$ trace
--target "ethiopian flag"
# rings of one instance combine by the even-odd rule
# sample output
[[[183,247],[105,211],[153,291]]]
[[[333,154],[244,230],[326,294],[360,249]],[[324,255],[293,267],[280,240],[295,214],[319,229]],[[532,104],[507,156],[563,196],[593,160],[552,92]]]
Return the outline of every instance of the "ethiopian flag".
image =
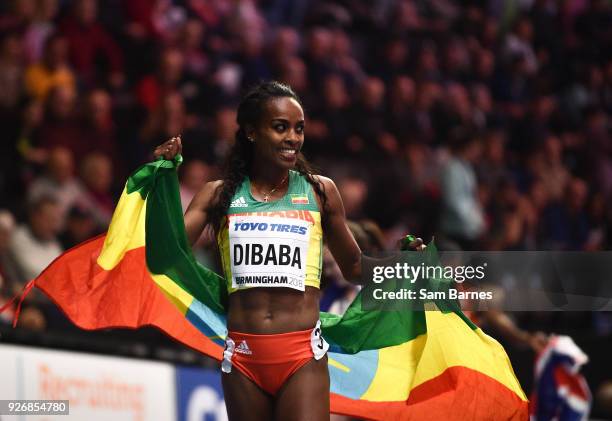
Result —
[[[155,326],[176,340],[217,360],[221,360],[226,329],[227,290],[224,278],[196,263],[186,237],[178,189],[176,170],[181,158],[174,161],[160,160],[144,165],[129,177],[106,234],[72,248],[57,259],[33,283],[48,295],[76,325],[84,329],[119,327],[135,328],[147,325]],[[331,412],[375,420],[523,420],[528,418],[526,398],[514,374],[507,356],[501,345],[474,325],[457,309],[450,311],[364,311],[361,306],[361,295],[357,297],[343,317],[321,312],[323,335],[330,344],[329,360]]]

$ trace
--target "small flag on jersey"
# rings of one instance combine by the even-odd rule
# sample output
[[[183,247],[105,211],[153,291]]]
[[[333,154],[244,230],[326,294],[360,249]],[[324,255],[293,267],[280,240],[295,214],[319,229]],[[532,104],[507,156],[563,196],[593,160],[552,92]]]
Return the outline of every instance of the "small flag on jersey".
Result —
[[[542,353],[538,356],[535,366],[535,386],[530,405],[531,421],[586,421],[589,415],[592,397],[585,379],[579,372],[581,366],[588,362],[588,358],[569,336],[553,336]]]
[[[308,196],[304,195],[292,195],[291,199],[291,203],[294,204],[309,204],[309,201]]]

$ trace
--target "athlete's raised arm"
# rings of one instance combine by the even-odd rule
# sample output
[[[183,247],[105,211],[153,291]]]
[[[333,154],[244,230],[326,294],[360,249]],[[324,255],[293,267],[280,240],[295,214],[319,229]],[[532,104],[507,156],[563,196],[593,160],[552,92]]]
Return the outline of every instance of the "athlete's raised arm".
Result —
[[[323,224],[323,230],[327,245],[338,265],[345,279],[354,282],[359,282],[361,277],[361,251],[357,243],[347,225],[344,207],[340,194],[335,184],[331,179],[321,176],[316,177],[322,183],[326,197],[326,202],[324,207],[322,220]]]
[[[207,211],[214,200],[218,198],[217,194],[219,186],[224,182],[221,180],[214,180],[216,181],[207,182],[204,186],[195,196],[192,200],[187,209],[184,216],[185,227],[187,236],[190,243],[193,246],[200,237],[205,227],[210,221],[208,220]]]
[[[348,227],[342,200],[338,190],[335,184],[331,179],[321,176],[316,177],[323,185],[327,200],[324,211],[323,221],[324,225],[323,228],[328,247],[341,270],[345,279],[354,283],[362,283],[366,281],[361,279],[362,271],[362,259],[373,259],[370,257],[362,255],[361,251]],[[414,251],[419,250],[423,250],[425,247],[421,238],[416,238],[408,244],[408,249]]]

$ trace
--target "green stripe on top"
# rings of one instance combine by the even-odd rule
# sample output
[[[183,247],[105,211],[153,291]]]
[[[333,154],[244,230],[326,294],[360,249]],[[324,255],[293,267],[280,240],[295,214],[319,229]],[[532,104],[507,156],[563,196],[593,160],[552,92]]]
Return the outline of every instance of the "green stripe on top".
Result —
[[[268,202],[262,202],[258,201],[252,196],[250,179],[247,176],[232,198],[227,213],[229,215],[248,212],[265,212],[287,210],[296,210],[319,211],[317,203],[312,186],[308,181],[305,176],[294,170],[289,171],[288,189],[286,194],[281,198],[277,200]]]

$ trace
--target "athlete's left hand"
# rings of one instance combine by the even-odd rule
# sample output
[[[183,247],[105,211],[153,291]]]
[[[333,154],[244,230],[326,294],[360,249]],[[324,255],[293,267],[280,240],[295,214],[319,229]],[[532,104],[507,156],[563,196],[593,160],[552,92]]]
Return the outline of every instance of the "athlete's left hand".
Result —
[[[413,235],[408,235],[399,241],[399,245],[400,249],[404,250],[415,251],[420,251],[425,250],[426,246],[421,238],[412,236]],[[407,243],[407,246],[405,242],[409,240],[411,241]]]
[[[410,242],[408,246],[410,250],[419,251],[423,251],[426,247],[426,246],[421,238],[416,238],[414,241]]]

